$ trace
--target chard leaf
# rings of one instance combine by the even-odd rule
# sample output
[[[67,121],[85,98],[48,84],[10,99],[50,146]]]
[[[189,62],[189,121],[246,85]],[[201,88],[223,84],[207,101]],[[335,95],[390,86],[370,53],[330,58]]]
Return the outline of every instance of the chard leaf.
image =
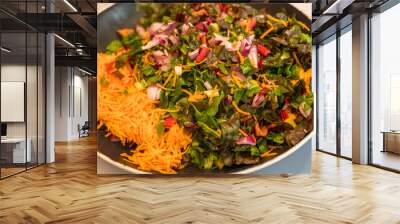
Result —
[[[209,154],[204,160],[203,168],[206,169],[212,169],[213,167],[213,165],[214,161],[218,160],[218,156],[213,152],[210,152]]]
[[[249,82],[250,84],[251,85],[247,88],[246,93],[247,96],[250,97],[254,96],[255,94],[261,91],[261,89],[257,84],[255,81],[253,82]]]
[[[145,76],[149,76],[153,75],[156,71],[152,66],[148,65],[146,65],[143,69],[142,71]]]
[[[128,53],[123,53],[125,54],[122,54],[117,57],[116,56],[115,67],[118,69],[124,66],[128,60],[129,57]]]
[[[127,36],[121,39],[123,40],[121,41],[123,45],[130,48],[131,50],[131,56],[133,56],[138,53],[142,51],[142,41],[140,37],[137,35],[134,34]]]
[[[169,103],[168,101],[168,97],[166,91],[161,91],[160,96],[160,107],[163,108],[167,108]]]
[[[203,165],[203,161],[202,154],[197,150],[194,148],[200,148],[198,147],[190,147],[188,151],[188,155],[189,154],[191,158],[191,162],[195,164],[199,167],[202,167]]]
[[[106,52],[107,54],[111,54],[116,53],[117,50],[123,46],[122,42],[118,40],[114,40],[110,42],[106,48]]]
[[[231,23],[229,24],[233,23],[234,19],[233,17],[228,15],[229,16],[226,16],[224,20],[226,21],[224,22]]]
[[[250,62],[249,58],[246,58],[243,64],[240,66],[243,73],[243,74],[247,74],[251,72],[253,69],[253,68]]]
[[[214,137],[219,138],[221,137],[221,133],[220,130],[214,130],[208,126],[204,123],[200,121],[197,121],[197,125],[206,133]]]
[[[215,96],[210,106],[207,110],[207,112],[206,110],[207,115],[212,117],[216,115],[217,114],[220,103],[224,96],[224,93],[222,92],[221,91],[220,96],[216,97]]]
[[[102,76],[100,80],[100,84],[103,86],[107,86],[109,83],[109,81],[104,77],[106,76]]]
[[[261,154],[265,153],[268,149],[268,147],[264,145],[260,145],[258,148],[260,153]]]
[[[183,54],[187,54],[189,50],[189,46],[185,44],[183,44],[180,49],[180,50]]]
[[[240,99],[242,98],[246,90],[244,89],[241,89],[237,90],[234,94],[233,101],[237,104],[239,104]]]
[[[224,64],[218,64],[217,66],[223,74],[228,75],[229,73],[227,69],[225,68]]]
[[[274,91],[273,93],[277,96],[283,96],[284,94],[289,92],[290,91],[281,85],[279,85]]]
[[[311,44],[312,40],[310,35],[303,33],[301,33],[300,36],[300,42],[303,43]]]
[[[272,133],[267,136],[267,140],[269,140],[279,144],[283,144],[284,142],[284,133]]]
[[[192,107],[193,107],[195,111],[195,115],[196,121],[199,121],[208,125],[212,127],[212,128],[216,128],[218,127],[218,123],[215,118],[210,116],[205,112],[200,112],[192,103]]]
[[[162,121],[161,119],[157,125],[157,133],[160,137],[163,133],[164,135],[165,130],[164,123],[163,119]]]
[[[261,155],[260,151],[257,147],[253,146],[250,148],[250,152],[252,156],[256,156],[257,157]]]

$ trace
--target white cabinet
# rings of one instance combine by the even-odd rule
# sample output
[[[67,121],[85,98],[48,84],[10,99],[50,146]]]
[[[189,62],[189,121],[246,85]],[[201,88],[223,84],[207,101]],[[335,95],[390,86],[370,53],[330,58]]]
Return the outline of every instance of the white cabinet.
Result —
[[[25,143],[25,138],[8,138],[6,139],[2,139],[1,141],[2,147],[6,147],[12,151],[12,163],[20,163],[31,162],[32,160],[32,155],[31,150],[32,146],[32,142],[30,138],[29,137]],[[27,143],[26,152],[25,149],[25,144]]]

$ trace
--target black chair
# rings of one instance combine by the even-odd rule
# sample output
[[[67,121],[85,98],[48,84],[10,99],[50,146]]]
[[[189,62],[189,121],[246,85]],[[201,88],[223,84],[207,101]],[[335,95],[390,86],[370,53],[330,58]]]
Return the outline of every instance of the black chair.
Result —
[[[84,137],[90,136],[89,135],[90,126],[89,121],[85,121],[84,125],[80,127],[80,125],[78,125],[79,137],[79,138]]]

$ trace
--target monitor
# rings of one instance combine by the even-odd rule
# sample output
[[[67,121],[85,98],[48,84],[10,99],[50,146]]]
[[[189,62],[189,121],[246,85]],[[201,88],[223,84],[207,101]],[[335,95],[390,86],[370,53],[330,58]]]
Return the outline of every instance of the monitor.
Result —
[[[3,136],[7,136],[7,124],[5,123],[1,123],[1,134],[2,138]]]

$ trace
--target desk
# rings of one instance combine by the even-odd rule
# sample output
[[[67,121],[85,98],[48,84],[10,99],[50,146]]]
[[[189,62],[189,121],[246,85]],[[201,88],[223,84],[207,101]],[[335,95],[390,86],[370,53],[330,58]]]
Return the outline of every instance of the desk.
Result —
[[[31,140],[29,137],[26,142],[28,143],[26,149],[26,154],[25,151],[25,138],[4,138],[6,139],[1,139],[2,151],[1,156],[3,157],[1,158],[6,160],[6,163],[13,163],[17,164],[20,163],[31,162]]]
[[[400,154],[400,131],[386,131],[381,133],[383,133],[383,148],[382,152],[390,152],[398,154]]]

